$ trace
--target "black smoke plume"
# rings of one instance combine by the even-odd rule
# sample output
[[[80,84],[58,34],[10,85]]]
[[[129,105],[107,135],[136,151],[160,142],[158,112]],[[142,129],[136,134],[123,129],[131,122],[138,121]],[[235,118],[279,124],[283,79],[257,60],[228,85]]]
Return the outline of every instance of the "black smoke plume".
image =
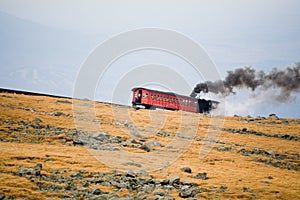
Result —
[[[223,80],[212,81],[208,81],[201,83],[197,84],[190,96],[195,97],[201,92],[205,93],[210,92],[227,96],[231,94],[235,94],[234,88],[247,88],[253,91],[257,89],[268,90],[272,88],[281,90],[277,97],[277,100],[282,101],[288,100],[291,96],[291,92],[300,92],[300,63],[297,63],[292,66],[281,70],[281,69],[274,68],[272,71],[267,74],[262,71],[256,71],[255,69],[248,67],[235,69],[234,71],[229,71],[225,79]]]

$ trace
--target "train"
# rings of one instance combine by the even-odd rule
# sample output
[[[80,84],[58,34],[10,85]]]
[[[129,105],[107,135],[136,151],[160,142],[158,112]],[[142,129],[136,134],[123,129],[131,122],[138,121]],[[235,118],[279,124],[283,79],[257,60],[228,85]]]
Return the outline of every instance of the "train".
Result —
[[[146,109],[155,109],[157,108],[171,110],[179,110],[196,113],[210,113],[214,109],[216,109],[219,103],[218,101],[202,99],[199,99],[170,92],[166,92],[145,88],[141,87],[137,87],[132,89],[132,106],[137,107],[142,107]]]

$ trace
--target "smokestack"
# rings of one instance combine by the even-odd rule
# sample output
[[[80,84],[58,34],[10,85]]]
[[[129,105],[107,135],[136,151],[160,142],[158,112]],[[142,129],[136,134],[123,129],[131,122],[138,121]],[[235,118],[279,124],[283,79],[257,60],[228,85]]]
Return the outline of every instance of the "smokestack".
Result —
[[[234,88],[246,88],[250,89],[254,91],[259,88],[263,90],[268,90],[272,88],[280,89],[280,93],[277,97],[277,100],[282,101],[288,100],[291,96],[291,92],[300,92],[300,63],[297,63],[292,66],[286,68],[282,70],[275,68],[268,74],[262,71],[256,71],[255,69],[248,67],[235,69],[234,71],[228,71],[228,74],[224,80],[211,81],[207,81],[196,85],[190,96],[195,97],[201,92],[205,93],[210,92],[227,96],[231,94],[235,94]]]

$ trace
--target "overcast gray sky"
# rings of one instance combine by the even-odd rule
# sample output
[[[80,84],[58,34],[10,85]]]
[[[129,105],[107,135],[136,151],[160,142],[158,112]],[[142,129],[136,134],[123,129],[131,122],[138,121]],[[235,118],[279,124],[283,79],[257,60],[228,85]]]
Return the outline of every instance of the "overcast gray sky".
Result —
[[[117,34],[134,29],[148,27],[155,27],[177,31],[191,38],[202,46],[215,63],[222,77],[226,77],[226,71],[245,66],[250,66],[259,70],[269,71],[274,67],[282,68],[300,61],[300,0],[224,0],[220,1],[214,0],[173,1],[169,0],[163,1],[142,1],[138,0],[128,1],[105,1],[43,0],[0,0],[0,11],[25,21],[36,23],[51,29],[64,31],[90,39],[90,41],[85,41],[86,45],[84,50],[75,55],[67,56],[69,60],[74,60],[73,66],[68,68],[69,64],[64,62],[63,58],[55,63],[57,72],[61,73],[60,69],[65,67],[74,72],[75,76],[84,60],[93,49],[102,42]],[[273,103],[265,105],[246,102],[246,106],[238,105],[243,109],[234,111],[241,114],[264,115],[272,112],[276,112],[283,116],[300,117],[299,111],[294,109],[300,103],[299,94],[295,94],[296,98],[287,104]],[[25,66],[18,64],[14,65],[13,70],[7,69],[12,62],[8,59],[5,66],[0,66],[11,73],[30,66],[32,72],[22,72],[23,76],[27,73],[38,74],[35,70],[42,67],[30,62]],[[238,102],[236,97],[230,100],[230,104],[236,105],[243,101],[248,101],[244,98],[252,94],[238,96]],[[45,55],[45,63],[54,61]],[[1,86],[10,86],[3,78]],[[6,43],[7,47],[2,47],[1,51],[9,48],[10,43]],[[6,27],[1,26],[2,32],[11,25]],[[194,79],[191,84],[197,83]],[[252,107],[251,112],[247,106]],[[140,64],[144,64],[143,58]],[[49,92],[55,93],[55,89]],[[36,55],[40,55],[37,50]],[[74,45],[71,50],[74,51]],[[40,90],[35,88],[32,90]]]

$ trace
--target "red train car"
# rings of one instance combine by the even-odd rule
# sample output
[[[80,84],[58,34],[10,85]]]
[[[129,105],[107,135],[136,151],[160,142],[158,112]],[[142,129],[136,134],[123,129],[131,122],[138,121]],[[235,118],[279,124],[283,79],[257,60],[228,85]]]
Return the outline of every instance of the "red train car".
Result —
[[[206,113],[210,111],[212,109],[216,107],[216,101],[206,100],[202,100],[190,97],[169,92],[164,92],[145,88],[139,87],[141,88],[133,88],[132,90],[133,94],[132,101],[132,105],[137,106],[135,105],[140,105],[146,108],[147,109],[151,109],[160,108],[172,110],[181,110],[190,112],[201,113]]]

